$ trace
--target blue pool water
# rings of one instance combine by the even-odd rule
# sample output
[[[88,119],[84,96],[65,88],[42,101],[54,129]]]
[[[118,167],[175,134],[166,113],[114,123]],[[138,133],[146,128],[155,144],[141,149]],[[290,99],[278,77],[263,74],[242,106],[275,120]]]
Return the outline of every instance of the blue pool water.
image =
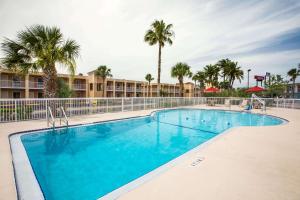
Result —
[[[81,126],[53,131],[47,131],[22,135],[21,140],[25,148],[35,174],[46,199],[51,200],[60,200],[70,199],[74,200],[91,199],[97,199],[147,173],[181,155],[210,139],[227,129],[231,127],[240,126],[254,126],[277,125],[282,123],[282,120],[269,116],[246,113],[215,110],[178,109],[157,112],[152,116]]]

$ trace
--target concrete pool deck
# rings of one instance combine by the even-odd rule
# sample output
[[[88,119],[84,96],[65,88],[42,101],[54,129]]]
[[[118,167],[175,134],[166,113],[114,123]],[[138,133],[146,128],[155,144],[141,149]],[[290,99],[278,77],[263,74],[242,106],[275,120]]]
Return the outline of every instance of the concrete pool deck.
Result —
[[[201,199],[300,199],[300,110],[269,108],[266,113],[287,119],[290,122],[280,126],[258,127],[240,127],[229,130],[227,134],[222,135],[215,140],[204,147],[190,154],[180,162],[170,169],[133,190],[119,197],[119,199]],[[40,120],[36,121],[30,121],[0,124],[0,199],[17,199],[12,161],[8,136],[13,133],[23,131],[46,128],[46,124],[45,120]],[[74,117],[69,120],[71,125],[146,115],[154,110],[145,110],[143,111],[137,111],[118,113],[110,113],[94,115]],[[204,157],[204,160],[195,166],[190,165],[199,157]],[[197,106],[197,107],[213,109],[229,109],[224,107],[215,107]],[[237,107],[232,107],[231,110],[241,110]],[[260,113],[259,109],[254,111]]]

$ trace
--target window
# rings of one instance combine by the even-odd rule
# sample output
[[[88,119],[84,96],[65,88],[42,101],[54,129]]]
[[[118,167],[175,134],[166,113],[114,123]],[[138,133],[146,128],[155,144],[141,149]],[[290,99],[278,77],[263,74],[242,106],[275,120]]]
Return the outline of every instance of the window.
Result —
[[[90,83],[90,90],[93,90],[93,83]]]
[[[37,82],[42,83],[43,82],[43,78],[39,77],[37,80]]]
[[[13,79],[14,82],[19,82],[20,80],[21,79],[17,76],[14,76]]]
[[[38,92],[38,98],[43,98],[43,93],[42,92]]]
[[[20,92],[13,92],[13,98],[20,98]]]
[[[185,92],[188,93],[189,93],[189,90],[187,88]]]
[[[97,83],[97,91],[101,91],[102,89],[102,84],[101,83]]]

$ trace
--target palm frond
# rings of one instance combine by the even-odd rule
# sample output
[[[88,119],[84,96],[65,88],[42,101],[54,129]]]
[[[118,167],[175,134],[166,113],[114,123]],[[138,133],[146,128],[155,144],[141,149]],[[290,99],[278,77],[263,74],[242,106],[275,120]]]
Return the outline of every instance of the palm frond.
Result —
[[[158,43],[163,47],[165,46],[165,43],[167,43],[170,45],[172,45],[173,44],[172,37],[174,37],[174,33],[172,30],[173,25],[171,24],[166,25],[164,21],[162,20],[156,20],[151,24],[151,28],[148,30],[147,31],[144,37],[144,41],[149,43],[151,46]]]
[[[49,72],[51,77],[54,78],[56,77],[56,69],[55,67],[56,63],[64,65],[69,71],[72,75],[75,74],[76,64],[75,59],[79,57],[79,53],[80,49],[79,45],[73,40],[69,40],[63,41],[63,35],[58,27],[50,27],[39,25],[33,25],[17,33],[17,40],[12,40],[5,38],[3,44],[2,42],[1,47],[4,53],[4,58],[1,59],[2,64],[6,67],[9,68],[26,73],[29,71],[36,71],[40,69],[44,70],[45,73]],[[46,92],[46,94],[50,93],[54,91]],[[44,87],[48,89],[52,87],[50,87]],[[47,76],[49,74],[44,74]]]

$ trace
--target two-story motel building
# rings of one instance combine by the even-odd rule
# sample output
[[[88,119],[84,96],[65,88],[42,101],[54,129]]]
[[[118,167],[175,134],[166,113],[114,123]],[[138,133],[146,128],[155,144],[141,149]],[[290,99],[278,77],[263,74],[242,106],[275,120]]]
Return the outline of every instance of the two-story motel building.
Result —
[[[157,83],[151,83],[150,85],[145,81],[140,81],[121,79],[107,78],[104,83],[100,77],[96,76],[94,70],[85,75],[76,75],[72,77],[67,74],[58,74],[58,77],[65,81],[74,92],[74,97],[80,98],[97,97],[157,97],[158,91]],[[3,68],[0,68],[0,98],[43,98],[43,90],[44,86],[43,81],[43,73],[30,73],[25,75],[21,75]],[[161,83],[161,89],[165,95],[162,96],[173,97],[180,97],[180,89],[178,84],[173,84]],[[200,96],[200,89],[195,87],[193,83],[188,82],[184,84],[184,96],[187,97]],[[104,94],[103,91],[103,86],[104,88]]]

